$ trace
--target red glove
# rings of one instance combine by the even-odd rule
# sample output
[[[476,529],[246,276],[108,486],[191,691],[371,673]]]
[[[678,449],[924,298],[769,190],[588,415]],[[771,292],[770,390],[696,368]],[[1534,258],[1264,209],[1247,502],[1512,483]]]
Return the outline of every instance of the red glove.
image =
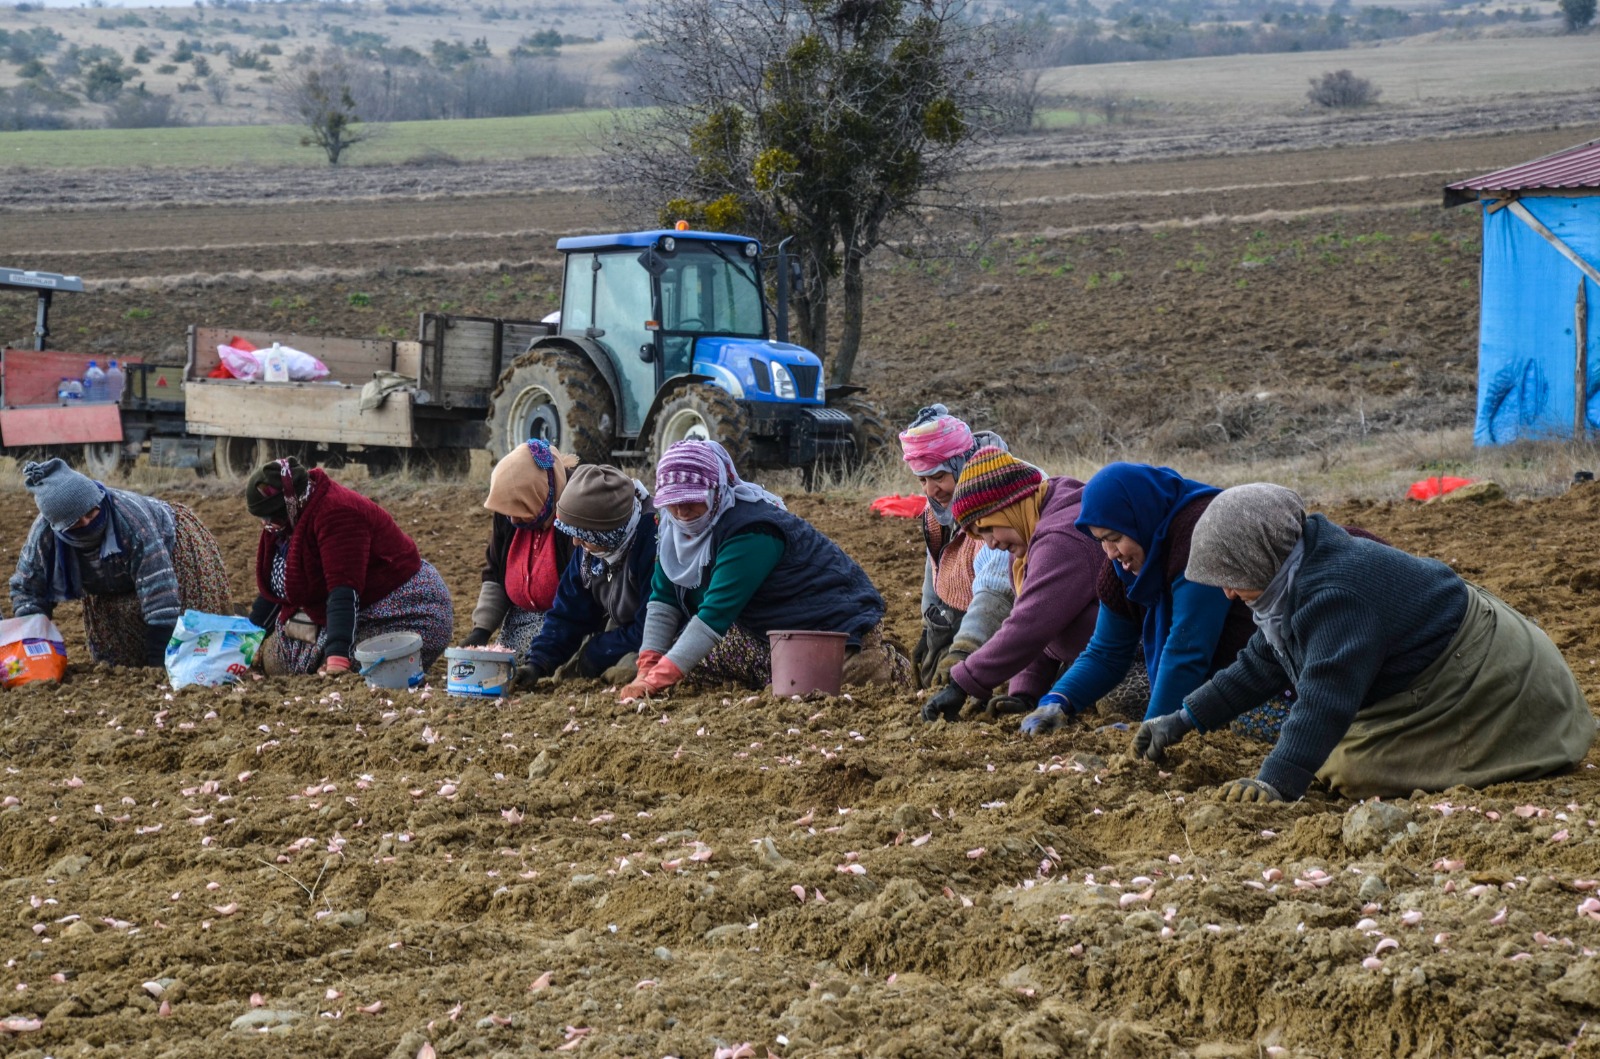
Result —
[[[677,665],[663,657],[659,659],[648,673],[641,672],[634,681],[623,688],[619,694],[619,701],[626,702],[659,694],[682,680],[684,675]]]
[[[640,651],[638,656],[635,682],[642,680],[650,673],[655,666],[661,662],[664,656],[662,652],[651,650]]]
[[[338,677],[354,671],[353,665],[350,659],[344,656],[330,656],[325,659],[324,664],[318,672],[322,675]]]

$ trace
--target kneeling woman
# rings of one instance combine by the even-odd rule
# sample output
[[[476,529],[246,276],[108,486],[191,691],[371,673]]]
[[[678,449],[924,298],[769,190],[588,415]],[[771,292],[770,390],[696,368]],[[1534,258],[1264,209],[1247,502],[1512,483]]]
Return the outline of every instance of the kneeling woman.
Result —
[[[911,683],[910,660],[882,638],[880,625],[886,606],[864,571],[835,544],[808,523],[785,510],[779,497],[740,479],[726,451],[717,442],[690,440],[673,444],[661,458],[656,469],[656,507],[662,514],[657,559],[635,680],[620,691],[624,701],[662,692],[693,671],[697,680],[759,688],[771,682],[770,630],[842,631],[848,635],[844,683]]]
[[[1572,765],[1586,756],[1597,726],[1577,682],[1557,648],[1537,626],[1486,590],[1463,580],[1445,564],[1354,537],[1319,515],[1307,515],[1297,493],[1277,485],[1257,484],[1225,490],[1195,526],[1186,576],[1193,582],[1217,586],[1250,606],[1258,630],[1235,661],[1188,696],[1181,711],[1142,725],[1134,749],[1153,759],[1190,730],[1213,731],[1288,682],[1297,693],[1276,745],[1254,778],[1237,780],[1222,789],[1226,801],[1298,800],[1315,777],[1347,798],[1364,798],[1536,778]]]
[[[656,512],[645,486],[612,466],[586,465],[574,469],[555,507],[555,529],[579,545],[563,573],[555,598],[516,675],[521,686],[554,674],[576,656],[575,674],[581,678],[632,679],[631,664],[624,675],[608,673],[614,667],[632,662],[639,650],[657,547]]]
[[[982,538],[993,553],[1010,556],[1008,573],[1015,589],[1015,605],[993,636],[950,670],[950,684],[924,701],[922,719],[956,721],[969,695],[995,712],[1029,712],[1060,673],[1086,646],[1095,627],[1098,610],[1095,583],[1105,560],[1095,542],[1076,529],[1085,484],[1070,477],[1046,478],[1042,471],[994,447],[985,447],[972,456],[955,487],[951,508],[963,531]],[[991,690],[1008,682],[1007,695],[991,700]]]
[[[116,666],[161,666],[175,624],[186,608],[224,615],[232,611],[227,573],[217,541],[189,508],[129,491],[109,488],[54,460],[24,465],[23,478],[40,512],[21,551],[9,588],[15,616],[52,615],[58,603],[82,598],[85,629],[92,659]]]
[[[450,592],[435,567],[421,559],[415,544],[387,511],[368,498],[333,481],[320,469],[307,470],[293,457],[268,462],[252,475],[245,489],[249,511],[264,522],[256,559],[257,600],[250,619],[273,634],[262,645],[263,668],[273,675],[321,672],[335,676],[355,670],[350,656],[355,643],[384,633],[411,632],[421,636],[423,666],[431,665],[450,643],[454,617]]]

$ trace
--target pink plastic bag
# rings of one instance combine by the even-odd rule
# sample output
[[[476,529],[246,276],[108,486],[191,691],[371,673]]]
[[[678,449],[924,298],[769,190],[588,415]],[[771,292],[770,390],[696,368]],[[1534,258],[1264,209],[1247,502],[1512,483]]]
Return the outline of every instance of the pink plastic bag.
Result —
[[[226,345],[218,345],[218,354],[224,366],[234,378],[246,381],[258,381],[261,375],[261,364],[254,352]]]

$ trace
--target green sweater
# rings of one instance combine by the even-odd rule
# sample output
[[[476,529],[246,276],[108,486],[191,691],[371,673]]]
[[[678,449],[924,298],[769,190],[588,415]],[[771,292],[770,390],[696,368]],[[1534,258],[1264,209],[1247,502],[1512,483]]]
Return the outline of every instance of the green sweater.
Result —
[[[650,602],[662,603],[696,617],[719,636],[724,636],[784,555],[784,540],[763,527],[729,537],[717,551],[708,576],[700,587],[682,590],[668,579],[658,561],[653,572]]]

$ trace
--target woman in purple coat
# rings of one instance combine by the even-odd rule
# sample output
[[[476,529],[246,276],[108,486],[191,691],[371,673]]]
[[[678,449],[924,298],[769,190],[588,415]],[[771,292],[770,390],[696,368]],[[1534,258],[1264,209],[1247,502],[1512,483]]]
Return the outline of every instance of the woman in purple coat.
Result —
[[[1038,469],[993,446],[975,452],[962,472],[951,502],[951,511],[962,528],[981,537],[988,547],[1011,552],[1015,606],[994,636],[951,670],[951,684],[926,700],[921,713],[924,721],[957,720],[968,698],[987,705],[990,713],[1029,712],[1060,671],[1077,657],[1093,633],[1098,612],[1095,582],[1105,559],[1098,546],[1075,528],[1085,484],[1069,477],[1048,478]],[[1000,685],[1007,685],[1007,694],[991,697]]]

